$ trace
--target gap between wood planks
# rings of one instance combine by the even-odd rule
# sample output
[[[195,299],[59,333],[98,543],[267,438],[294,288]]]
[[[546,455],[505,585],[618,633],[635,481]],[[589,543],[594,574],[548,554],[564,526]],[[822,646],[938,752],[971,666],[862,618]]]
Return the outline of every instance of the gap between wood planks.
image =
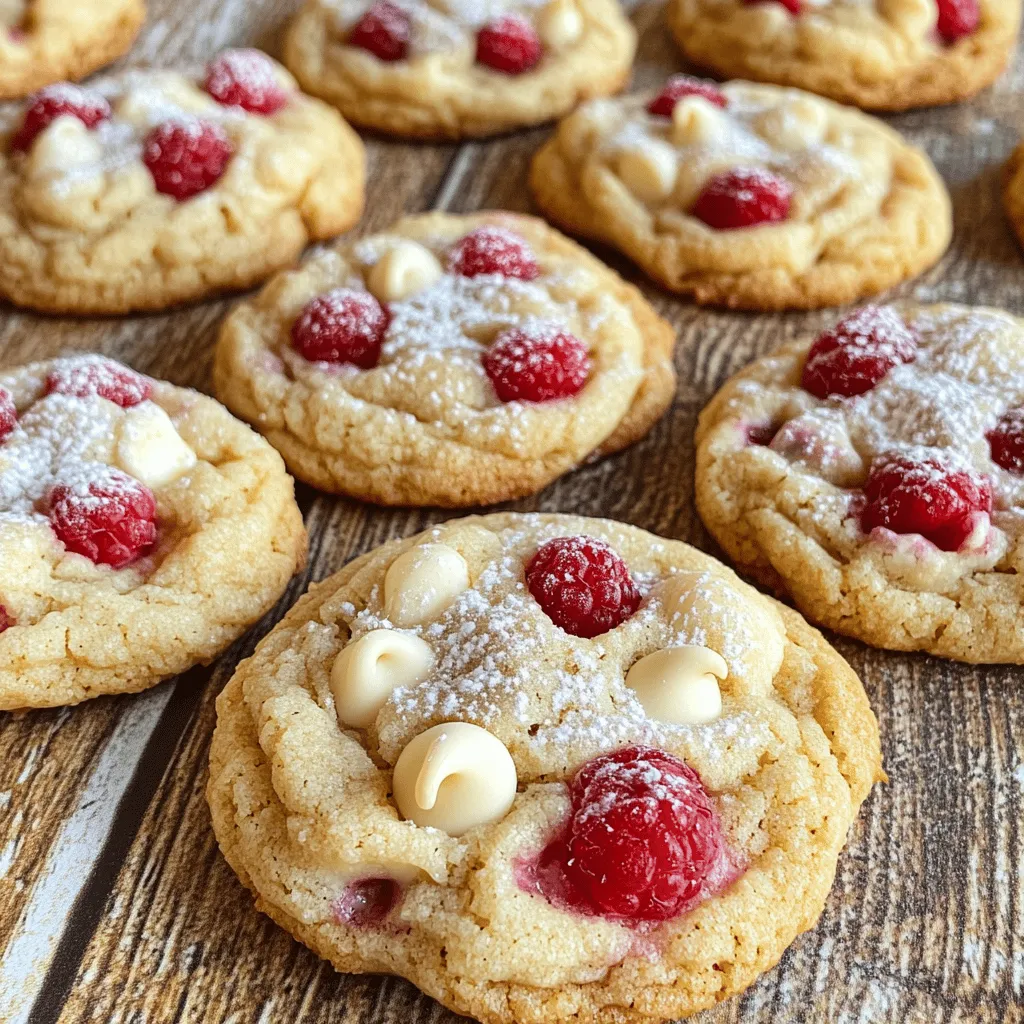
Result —
[[[133,697],[99,755],[75,809],[50,847],[43,870],[0,962],[0,1020],[7,1024],[47,1024],[56,1021],[77,973],[81,955],[115,883],[120,865],[178,742],[193,720],[194,694],[209,682],[215,668],[196,669],[141,696]],[[475,161],[476,147],[471,142],[457,148],[427,209],[448,210]],[[309,584],[308,569],[299,589],[293,584],[279,606],[281,615]]]

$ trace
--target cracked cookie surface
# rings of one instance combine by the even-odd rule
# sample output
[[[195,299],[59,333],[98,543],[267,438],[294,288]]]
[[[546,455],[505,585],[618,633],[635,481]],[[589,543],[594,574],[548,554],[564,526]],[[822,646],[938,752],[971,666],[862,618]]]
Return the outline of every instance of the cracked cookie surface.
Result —
[[[797,613],[759,594],[715,560],[685,545],[617,523],[569,516],[502,514],[459,520],[374,550],[311,590],[239,669],[219,699],[208,795],[220,847],[262,911],[342,971],[392,973],[406,977],[450,1008],[485,1022],[637,1021],[683,1017],[739,992],[774,964],[796,934],[814,925],[833,881],[837,858],[858,808],[881,771],[877,725],[855,673]],[[684,912],[641,921],[563,906],[528,870],[580,797],[581,765],[592,769],[610,750],[626,761],[640,749],[646,769],[627,784],[665,804],[657,765],[684,763],[705,796],[707,821],[720,831],[727,871],[711,878]],[[556,625],[534,597],[537,557],[566,537],[625,567],[637,592],[611,630],[587,640]],[[634,675],[652,656],[685,649],[719,660],[720,706],[696,725],[649,716]],[[406,763],[424,739],[447,735],[421,765],[420,782],[454,742],[466,785],[512,771],[512,792],[497,806],[437,790],[434,825],[417,824],[397,809],[410,801]],[[443,815],[468,803],[480,822],[457,828]],[[357,698],[373,697],[368,714],[356,714]]]
[[[748,309],[814,308],[844,303],[888,288],[929,268],[947,248],[953,227],[947,190],[926,155],[876,119],[801,91],[741,82],[716,84],[678,75],[660,92],[588,103],[567,118],[534,159],[529,183],[544,214],[568,230],[616,246],[663,286],[703,303]],[[762,204],[750,200],[750,181],[765,193]]]
[[[484,3],[457,1],[397,0],[393,3],[367,0],[308,0],[288,29],[284,60],[306,90],[336,105],[349,120],[364,127],[404,136],[430,139],[480,137],[538,124],[563,115],[583,99],[615,92],[628,80],[636,46],[636,32],[614,0],[488,0]],[[368,19],[373,19],[373,31],[362,31]]]
[[[675,333],[633,288],[584,250],[537,219],[504,213],[464,215],[433,214],[406,218],[382,234],[316,254],[296,270],[280,275],[256,298],[239,306],[224,323],[215,356],[214,377],[218,395],[236,414],[256,426],[283,455],[293,474],[321,489],[386,504],[459,506],[490,503],[533,493],[591,456],[612,453],[644,436],[670,404],[676,380],[671,360]],[[346,352],[323,342],[325,322],[309,320],[323,303],[352,303],[362,319],[352,324]],[[338,308],[328,329],[346,334]],[[314,340],[297,335],[300,323],[309,325]]]
[[[1024,453],[1022,350],[1023,322],[1003,311],[952,305],[922,306],[907,304],[856,313],[819,339],[796,339],[732,377],[701,415],[697,435],[696,502],[703,521],[735,562],[768,585],[785,590],[810,619],[879,647],[922,651],[975,663],[1024,663],[1021,571],[1024,566],[1024,462],[1016,459],[1017,444]]]
[[[48,87],[22,110],[7,111],[0,122],[0,293],[17,304],[54,312],[113,313],[162,308],[229,290],[252,286],[295,259],[309,241],[331,237],[351,227],[362,213],[366,159],[361,141],[332,108],[301,93],[285,70],[257,51],[227,51],[212,62],[205,80],[165,71],[132,71],[93,82],[86,89],[68,85]],[[280,93],[280,103],[264,114],[239,105],[239,82],[259,96],[264,88]],[[226,65],[235,73],[228,87],[212,74]]]
[[[0,564],[0,709],[70,705],[101,694],[135,692],[216,656],[273,605],[305,556],[305,532],[291,482],[276,451],[209,397],[142,376],[108,359],[88,355],[35,364],[0,374]]]
[[[829,0],[807,3],[798,1],[749,3],[745,0],[670,0],[666,16],[678,44],[689,59],[722,75],[799,87],[843,102],[870,109],[895,111],[965,100],[993,82],[1003,70],[1015,43],[1021,14],[1020,0],[940,0]]]
[[[48,0],[0,0],[0,100],[20,97],[48,84],[65,80],[78,80],[111,62],[129,50],[145,18],[145,7],[142,0]]]

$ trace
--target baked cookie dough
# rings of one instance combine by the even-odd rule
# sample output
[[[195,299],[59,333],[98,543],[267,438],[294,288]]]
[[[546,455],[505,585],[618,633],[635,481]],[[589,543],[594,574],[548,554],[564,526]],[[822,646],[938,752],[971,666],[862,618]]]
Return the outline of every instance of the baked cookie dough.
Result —
[[[69,705],[100,695],[138,691],[214,657],[271,608],[305,556],[305,533],[291,482],[276,451],[209,397],[145,377],[105,357],[85,356],[38,363],[0,374],[0,709]]]
[[[129,50],[145,18],[146,11],[143,0],[0,0],[0,100],[23,96],[45,85],[64,80],[78,80],[111,62]]]
[[[1009,222],[1020,244],[1024,246],[1024,143],[1014,150],[1004,169],[1003,176],[1003,204]]]
[[[666,288],[705,303],[745,309],[817,308],[845,303],[886,289],[931,267],[948,247],[952,228],[950,200],[943,183],[926,155],[878,120],[804,92],[742,82],[716,83],[675,75],[660,92],[590,102],[568,117],[534,159],[529,182],[543,212],[567,230],[617,246]]]
[[[964,100],[992,83],[1003,70],[1015,45],[1021,11],[1019,0],[766,0],[668,0],[668,21],[678,44],[688,58],[720,75],[795,86],[864,108],[895,111]]]
[[[618,91],[629,77],[636,46],[636,32],[615,0],[500,0],[478,3],[448,0],[307,0],[287,31],[285,61],[305,90],[336,105],[348,120],[365,127],[407,137],[452,139],[487,136],[548,121],[569,112],[581,100]]]
[[[364,199],[365,157],[361,141],[332,108],[299,92],[288,72],[256,50],[224,51],[197,79],[167,71],[132,71],[81,87],[66,84],[45,88],[22,109],[0,113],[0,294],[17,304],[47,311],[87,314],[159,309],[226,290],[250,287],[293,261],[310,240],[328,238],[350,228],[360,217]]]
[[[618,523],[560,515],[498,515],[460,520],[377,549],[311,590],[240,668],[219,698],[208,795],[219,846],[263,912],[342,971],[399,974],[453,1010],[489,1024],[574,1020],[640,1023],[686,1016],[738,993],[776,962],[796,935],[813,926],[822,911],[850,825],[881,769],[878,728],[860,682],[842,658],[795,612],[757,593],[715,560],[687,546]]]
[[[998,310],[951,305],[864,307],[818,338],[793,341],[734,376],[701,414],[697,435],[696,502],[706,526],[736,563],[766,584],[789,593],[806,616],[828,627],[882,648],[922,651],[972,663],[1024,663],[1024,321]]]
[[[534,493],[589,457],[614,452],[642,437],[670,404],[676,383],[671,357],[676,334],[634,289],[587,252],[535,218],[498,212],[461,216],[436,213],[405,218],[385,233],[314,255],[298,269],[278,276],[255,299],[240,304],[225,321],[214,357],[216,393],[229,408],[265,434],[297,477],[319,488],[384,504],[460,506],[492,503]]]

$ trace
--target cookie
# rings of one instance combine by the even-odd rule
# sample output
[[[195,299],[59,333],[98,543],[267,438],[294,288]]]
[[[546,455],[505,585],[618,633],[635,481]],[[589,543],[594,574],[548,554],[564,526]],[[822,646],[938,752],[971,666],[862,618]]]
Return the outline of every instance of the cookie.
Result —
[[[82,314],[157,309],[258,283],[294,260],[310,240],[328,238],[350,228],[362,214],[366,157],[361,141],[332,108],[299,92],[287,71],[256,50],[223,51],[197,79],[166,71],[130,71],[82,88],[65,84],[42,89],[25,108],[0,114],[0,294],[17,304],[48,311]]]
[[[43,86],[64,80],[78,80],[111,62],[128,51],[145,19],[146,10],[142,0],[0,0],[0,100],[24,96]]]
[[[864,108],[895,111],[964,100],[992,83],[1001,74],[1015,45],[1021,14],[1020,0],[881,0],[875,3],[822,0],[668,0],[668,22],[680,48],[689,59],[721,75],[794,86]]]
[[[103,694],[135,692],[215,657],[275,603],[305,555],[305,533],[291,482],[276,451],[209,397],[148,378],[102,356],[77,356],[0,372],[0,710],[68,705]]]
[[[311,590],[240,668],[218,700],[208,795],[220,848],[263,912],[342,971],[401,974],[453,1010],[489,1024],[559,1020],[649,1022],[688,1015],[737,993],[770,968],[797,934],[813,926],[822,910],[849,827],[881,769],[878,728],[859,680],[842,658],[795,612],[761,595],[708,555],[619,523],[561,515],[502,514],[455,521],[377,549]]]
[[[447,139],[487,136],[545,122],[564,115],[583,99],[614,93],[627,82],[636,48],[636,32],[615,0],[439,0],[307,0],[287,31],[284,61],[307,91],[336,105],[349,120],[368,128],[405,137]]]
[[[659,92],[590,102],[568,117],[534,159],[529,183],[544,214],[570,231],[619,247],[664,287],[704,303],[746,309],[815,308],[839,304],[882,291],[931,267],[948,247],[952,228],[950,199],[928,157],[875,118],[800,91],[740,82],[719,84],[676,75]]]
[[[293,474],[318,488],[388,505],[463,506],[492,503],[534,493],[589,457],[618,450],[644,436],[672,400],[675,378],[671,360],[675,334],[634,289],[585,251],[535,218],[497,212],[460,216],[437,213],[405,218],[385,233],[316,254],[297,270],[281,274],[254,299],[238,305],[223,325],[215,355],[214,378],[217,395],[230,409],[260,430],[281,453]]]
[[[1004,208],[1010,224],[1019,242],[1024,246],[1024,144],[1020,144],[1012,153],[1004,169],[1002,192]]]
[[[786,591],[809,619],[873,645],[898,650],[921,651],[972,663],[1024,663],[1024,372],[1024,321],[1002,311],[953,305],[861,308],[818,337],[796,339],[732,377],[701,415],[697,436],[696,505],[707,527],[733,560],[764,583]]]

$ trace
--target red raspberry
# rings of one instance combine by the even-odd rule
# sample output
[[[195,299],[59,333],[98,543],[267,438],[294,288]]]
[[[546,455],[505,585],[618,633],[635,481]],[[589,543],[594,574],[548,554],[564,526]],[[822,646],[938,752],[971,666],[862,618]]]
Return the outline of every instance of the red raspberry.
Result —
[[[483,366],[500,400],[504,402],[518,401],[543,402],[569,397],[579,393],[588,379],[591,363],[586,346],[578,338],[564,331],[530,332],[517,328],[503,332],[483,357]]]
[[[394,879],[386,877],[360,879],[349,884],[341,895],[334,903],[332,908],[335,919],[340,923],[363,928],[379,927],[397,905],[402,895],[401,887]]]
[[[1024,474],[1024,406],[1007,411],[992,430],[987,435],[990,445],[992,460],[1002,468],[1016,474]],[[0,419],[0,438],[2,438],[2,419]]]
[[[10,392],[0,386],[0,442],[4,441],[14,430],[18,419],[17,410]]]
[[[537,880],[551,879],[553,866],[560,870],[563,892],[555,894],[579,911],[636,923],[666,921],[694,907],[715,885],[716,876],[723,876],[726,859],[725,842],[716,810],[698,775],[682,761],[665,752],[646,747],[633,747],[594,759],[582,768],[570,785],[572,811],[565,830],[541,854]]]
[[[476,57],[477,62],[500,72],[510,75],[520,75],[530,70],[541,60],[542,44],[536,31],[528,20],[518,14],[508,14],[498,18],[483,27],[478,33]]]
[[[473,231],[457,242],[449,254],[449,268],[452,273],[469,278],[492,274],[531,282],[539,276],[539,269],[534,256],[527,242],[514,232],[498,226],[484,226]]]
[[[526,567],[526,582],[531,594],[555,624],[572,635],[589,638],[602,634],[618,626],[635,613],[641,601],[641,596],[624,561],[603,541],[585,536],[555,538],[542,545]]]
[[[208,65],[204,87],[208,94],[224,106],[236,106],[254,114],[273,115],[287,104],[289,96],[276,75],[274,63],[261,51],[253,49],[230,49],[223,52]]]
[[[881,526],[900,534],[919,533],[944,551],[957,551],[972,531],[974,513],[992,511],[992,496],[988,481],[970,469],[956,467],[940,455],[918,459],[909,456],[885,457],[873,465],[865,489],[867,503],[862,514],[862,524],[865,532]]]
[[[801,0],[775,0],[787,9],[791,14],[796,15],[800,14],[802,8],[802,4]],[[750,5],[766,2],[766,0],[744,0],[744,2]]]
[[[913,362],[916,358],[919,339],[917,333],[890,307],[867,306],[852,313],[818,337],[809,351],[802,377],[802,388],[821,399],[834,395],[846,397],[860,395],[870,390],[896,366]]]
[[[694,204],[691,214],[716,230],[738,229],[783,220],[788,216],[792,195],[792,188],[786,180],[768,171],[759,169],[737,169],[716,175],[707,183]]]
[[[49,518],[55,534],[68,550],[86,556],[97,564],[106,564],[117,570],[127,566],[151,549],[156,540],[156,505],[152,492],[138,481],[117,470],[109,469],[104,479],[92,482],[85,486],[56,485],[49,494]]]
[[[60,83],[42,88],[31,100],[24,114],[21,126],[11,143],[12,151],[26,152],[40,133],[59,117],[68,115],[76,117],[90,130],[111,117],[111,108],[103,96],[69,83]]]
[[[124,408],[129,408],[149,399],[152,394],[152,382],[141,374],[110,360],[72,362],[54,369],[46,378],[45,394],[60,394],[81,398],[98,395]]]
[[[768,423],[761,424],[750,424],[746,426],[745,431],[746,440],[749,445],[762,446],[769,446],[777,433],[778,429],[774,424]]]
[[[727,98],[718,86],[713,82],[687,75],[680,74],[670,77],[657,97],[649,103],[647,109],[650,114],[658,116],[671,117],[677,103],[688,96],[699,96],[723,109],[727,104]]]
[[[349,34],[348,45],[369,51],[384,62],[396,62],[406,59],[410,35],[410,19],[406,12],[388,0],[377,0],[355,25]]]
[[[12,626],[16,624],[9,614],[7,610],[4,606],[0,605],[0,633],[2,633]]]
[[[291,332],[293,347],[307,360],[334,363],[351,363],[363,369],[371,369],[377,365],[390,317],[387,311],[371,293],[340,288],[310,300],[294,323]]]
[[[936,28],[939,35],[947,43],[952,44],[961,38],[972,34],[977,28],[980,21],[980,8],[977,0],[938,0],[938,16]]]
[[[201,120],[164,122],[152,130],[146,138],[143,151],[143,161],[152,174],[157,191],[183,201],[203,192],[220,179],[233,152],[231,142],[220,126]]]

